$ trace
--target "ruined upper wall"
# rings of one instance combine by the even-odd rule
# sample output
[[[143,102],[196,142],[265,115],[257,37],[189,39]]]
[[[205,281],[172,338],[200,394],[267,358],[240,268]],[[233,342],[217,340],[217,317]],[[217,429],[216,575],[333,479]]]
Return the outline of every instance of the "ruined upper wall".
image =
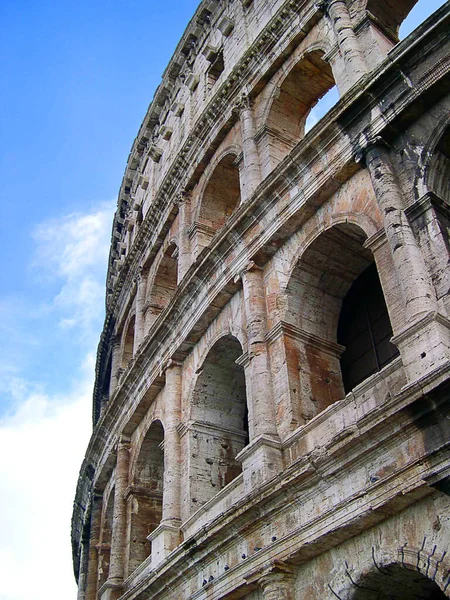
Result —
[[[109,307],[124,276],[123,266],[142,224],[152,230],[161,226],[160,218],[167,209],[167,201],[173,202],[177,194],[195,184],[214,150],[236,119],[232,109],[239,95],[243,93],[255,97],[266,84],[275,70],[281,67],[293,50],[323,18],[329,3],[310,0],[204,0],[199,6],[182,37],[156,91],[132,148],[119,194],[118,208],[115,216],[107,288],[107,302]],[[377,65],[396,41],[396,30],[416,1],[410,0],[395,3],[385,2],[372,3],[365,0],[348,1],[352,26],[363,44],[367,72]],[[325,58],[340,74],[338,85],[341,96],[352,84],[352,79],[340,63],[336,36],[329,24],[331,19],[325,19],[322,39],[317,45],[326,52]]]

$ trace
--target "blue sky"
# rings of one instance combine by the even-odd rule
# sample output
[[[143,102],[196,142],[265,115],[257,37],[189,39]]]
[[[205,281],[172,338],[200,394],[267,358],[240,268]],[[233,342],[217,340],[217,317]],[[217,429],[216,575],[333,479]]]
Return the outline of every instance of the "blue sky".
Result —
[[[0,196],[3,214],[0,223],[3,254],[0,290],[0,326],[3,343],[0,347],[0,589],[0,600],[48,600],[77,597],[70,564],[70,515],[77,474],[90,431],[91,391],[96,347],[104,316],[104,280],[113,212],[130,147],[169,59],[197,4],[196,0],[135,1],[3,0],[0,4],[2,75],[0,90]],[[444,2],[437,0],[421,0],[402,30],[402,37]],[[45,573],[45,586],[32,584]],[[53,554],[51,561],[45,558],[46,552]],[[53,492],[43,494],[47,485]]]

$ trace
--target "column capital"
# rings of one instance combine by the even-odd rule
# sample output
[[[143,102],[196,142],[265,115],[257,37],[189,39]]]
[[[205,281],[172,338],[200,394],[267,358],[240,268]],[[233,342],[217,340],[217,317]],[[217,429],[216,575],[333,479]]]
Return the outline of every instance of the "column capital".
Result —
[[[293,590],[294,572],[290,565],[280,560],[273,560],[268,565],[257,570],[245,577],[246,583],[258,583],[263,592],[263,596],[264,600],[293,600]]]
[[[112,347],[120,347],[121,343],[121,339],[119,335],[115,334],[113,334],[110,339],[110,343]]]
[[[166,371],[172,368],[181,368],[183,363],[177,361],[171,358],[161,363],[160,368],[160,375],[164,374]]]
[[[361,163],[365,168],[366,162],[367,154],[371,151],[379,149],[390,150],[391,148],[390,146],[382,136],[374,136],[366,139],[365,143],[359,147],[356,151],[354,155],[354,159],[356,163]]]
[[[233,106],[233,112],[240,116],[242,112],[246,110],[250,110],[253,106],[253,101],[247,93],[242,93],[235,102]]]
[[[245,274],[253,271],[254,272],[263,272],[264,269],[258,265],[253,261],[249,261],[235,276],[234,278],[234,282],[236,283],[245,276]]]
[[[320,11],[326,15],[328,12],[328,1],[326,0],[317,0],[314,5],[317,10]]]
[[[131,444],[131,440],[127,436],[121,435],[118,440],[117,445],[117,451],[124,449],[128,450],[129,449]]]
[[[178,206],[188,201],[190,201],[191,197],[191,191],[184,189],[176,195],[174,199],[174,203]]]

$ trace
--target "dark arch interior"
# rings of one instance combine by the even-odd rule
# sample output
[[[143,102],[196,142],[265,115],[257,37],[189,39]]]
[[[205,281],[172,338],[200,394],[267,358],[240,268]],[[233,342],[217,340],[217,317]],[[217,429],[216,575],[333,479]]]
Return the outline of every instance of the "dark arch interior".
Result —
[[[277,139],[272,142],[277,145],[276,154],[280,160],[304,137],[306,120],[311,110],[319,101],[335,84],[333,74],[330,66],[323,58],[323,51],[315,50],[305,55],[291,70],[280,87],[278,97],[273,101],[267,121],[267,126],[275,135]]]
[[[338,326],[337,341],[346,348],[341,357],[341,366],[344,388],[346,393],[369,376],[381,369],[399,354],[398,350],[390,341],[392,334],[392,330],[388,313],[376,267],[373,263],[358,276],[343,299]]]
[[[390,565],[370,573],[357,582],[354,592],[350,597],[350,600],[444,600],[446,597],[437,584],[429,578],[411,567],[403,567],[399,565]],[[434,572],[433,568],[430,572]]]
[[[428,180],[428,188],[448,204],[450,204],[450,188],[449,184],[450,176],[450,127],[448,127],[440,139],[435,149],[429,165]]]
[[[130,321],[127,328],[124,341],[121,365],[122,368],[126,368],[129,362],[133,357],[133,352],[135,332],[135,316],[133,316]]]
[[[206,187],[203,197],[200,214],[200,219],[203,225],[205,225],[216,231],[222,227],[240,203],[240,187],[239,170],[235,162],[236,156],[231,153],[222,159],[215,169]]]
[[[201,367],[192,396],[192,418],[194,422],[191,445],[192,491],[192,496],[195,500],[193,509],[206,502],[241,473],[242,469],[236,457],[248,442],[248,424],[245,377],[243,368],[235,362],[242,354],[242,348],[238,340],[232,336],[224,336],[212,347]]]
[[[147,537],[160,523],[162,516],[164,468],[164,452],[163,448],[164,436],[164,430],[160,421],[155,421],[151,425],[144,438],[136,463],[136,467],[132,489],[133,493],[132,508],[130,515],[130,541],[128,563],[128,573],[133,572],[151,553],[151,545]]]

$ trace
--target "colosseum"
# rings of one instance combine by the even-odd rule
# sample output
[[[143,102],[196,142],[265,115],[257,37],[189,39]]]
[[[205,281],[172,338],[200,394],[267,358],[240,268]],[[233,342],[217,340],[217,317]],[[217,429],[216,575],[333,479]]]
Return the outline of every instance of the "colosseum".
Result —
[[[73,557],[79,600],[304,600],[439,600],[450,597],[450,186],[450,1],[401,42],[398,28],[417,2],[411,0],[202,0],[167,67],[130,152],[114,218],[106,295],[106,318],[97,357],[92,436],[80,471],[72,523]]]

